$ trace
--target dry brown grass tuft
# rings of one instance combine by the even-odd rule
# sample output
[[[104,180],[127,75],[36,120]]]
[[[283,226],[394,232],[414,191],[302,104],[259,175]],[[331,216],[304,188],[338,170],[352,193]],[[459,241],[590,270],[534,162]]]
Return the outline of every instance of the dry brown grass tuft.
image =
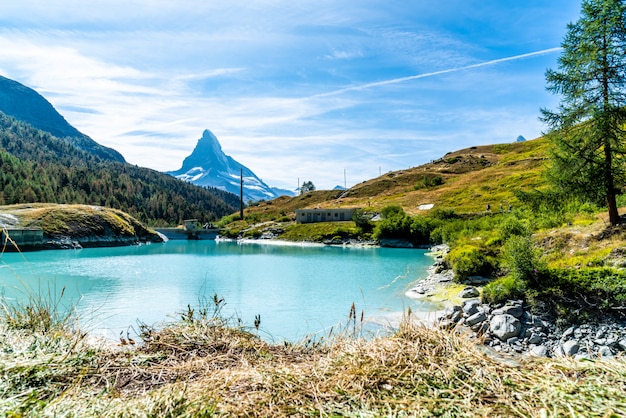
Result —
[[[337,337],[327,343],[269,344],[247,330],[225,326],[213,317],[170,325],[161,330],[150,330],[151,340],[137,347],[87,349],[86,345],[49,345],[46,356],[28,358],[28,346],[5,337],[0,342],[4,348],[0,361],[3,377],[0,381],[0,414],[24,416],[279,416],[487,416],[491,417],[622,416],[626,415],[626,364],[623,359],[581,362],[570,359],[532,359],[497,357],[481,350],[477,342],[447,331],[428,328],[405,321],[394,335],[365,338]],[[43,380],[26,381],[27,374],[19,374],[20,364],[55,378],[53,384]],[[8,346],[16,348],[11,355]]]

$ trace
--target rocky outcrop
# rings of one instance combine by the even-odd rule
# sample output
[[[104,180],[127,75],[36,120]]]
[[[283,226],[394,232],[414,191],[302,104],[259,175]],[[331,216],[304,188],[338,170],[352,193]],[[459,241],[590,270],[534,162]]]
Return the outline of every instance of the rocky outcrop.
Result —
[[[477,286],[485,283],[484,278],[472,278],[472,285],[466,285],[458,294],[459,299],[466,299],[458,304],[448,306],[438,320],[438,325],[443,328],[450,329],[476,339],[491,352],[538,357],[557,357],[570,356],[581,359],[602,357],[607,358],[626,352],[626,321],[613,318],[601,318],[581,324],[557,325],[548,314],[533,314],[529,306],[520,300],[514,300],[498,305],[492,305],[481,303]],[[453,275],[452,271],[447,269],[443,260],[448,250],[447,246],[438,246],[431,249],[435,255],[435,263],[429,268],[427,278],[419,282],[406,293],[410,297],[428,297],[439,292],[442,287],[451,286]]]
[[[43,249],[77,249],[84,248],[107,247],[137,245],[145,243],[164,242],[163,238],[158,234],[147,233],[138,235],[124,235],[110,234],[87,236],[55,235],[45,237],[43,244]]]
[[[557,326],[552,322],[530,312],[530,308],[521,301],[510,301],[505,304],[493,306],[483,304],[477,299],[469,299],[462,304],[448,307],[438,323],[441,327],[469,333],[470,337],[476,338],[492,350],[499,353],[522,354],[537,357],[555,357],[570,356],[581,358],[611,357],[626,351],[626,322],[608,319],[577,325],[571,325],[565,328]]]

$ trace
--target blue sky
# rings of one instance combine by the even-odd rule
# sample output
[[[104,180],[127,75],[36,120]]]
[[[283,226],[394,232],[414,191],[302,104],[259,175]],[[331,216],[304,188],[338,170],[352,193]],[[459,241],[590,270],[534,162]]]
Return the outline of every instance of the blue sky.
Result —
[[[196,0],[164,1],[4,0],[0,17],[0,74],[30,86],[46,97],[69,122],[96,141],[119,150],[130,163],[163,171],[178,169],[206,128],[218,136],[224,152],[250,168],[269,185],[293,189],[307,179],[321,189],[345,184],[349,186],[387,172],[419,165],[452,151],[474,145],[513,142],[519,134],[531,140],[547,129],[538,120],[540,107],[555,108],[559,99],[545,91],[545,69],[555,67],[567,23],[578,20],[580,2],[568,0],[511,2],[500,0],[314,0],[232,0],[228,1]]]

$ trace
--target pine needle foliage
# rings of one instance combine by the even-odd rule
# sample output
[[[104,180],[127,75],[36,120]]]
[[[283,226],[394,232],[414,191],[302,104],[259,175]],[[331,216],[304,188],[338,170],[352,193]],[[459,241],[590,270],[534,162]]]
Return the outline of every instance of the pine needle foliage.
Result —
[[[558,188],[598,203],[603,200],[608,208],[609,220],[613,226],[620,222],[616,200],[616,196],[626,182],[626,133],[624,129],[626,122],[626,6],[622,0],[586,0],[582,2],[581,19],[568,25],[566,35],[562,44],[563,50],[558,62],[558,70],[547,70],[546,77],[549,91],[561,96],[561,103],[556,111],[542,109],[543,121],[547,123],[553,133],[550,137],[553,143],[552,164],[549,177]]]

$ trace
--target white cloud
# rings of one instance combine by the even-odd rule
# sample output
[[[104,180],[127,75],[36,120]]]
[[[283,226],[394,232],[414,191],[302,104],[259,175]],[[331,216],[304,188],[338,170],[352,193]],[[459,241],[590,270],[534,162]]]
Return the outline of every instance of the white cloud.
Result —
[[[464,24],[463,15],[451,14],[449,9],[472,9],[473,17],[485,15],[475,3],[411,4],[400,2],[250,0],[220,3],[197,0],[165,1],[113,1],[98,3],[69,0],[64,2],[14,1],[4,2],[0,25],[0,64],[3,74],[38,90],[77,128],[101,143],[119,150],[130,162],[161,170],[177,169],[207,127],[217,135],[227,153],[248,166],[270,184],[285,187],[294,183],[293,177],[309,178],[321,187],[334,187],[347,168],[349,180],[361,181],[379,172],[415,165],[472,143],[513,140],[519,133],[529,138],[541,130],[536,117],[547,96],[542,90],[543,68],[527,66],[531,62],[546,62],[557,55],[552,38],[542,39],[543,32],[528,34],[512,22],[499,22],[509,11],[484,18],[494,26],[489,33],[477,24],[461,33],[456,27]],[[533,19],[547,18],[553,26],[559,19],[548,13],[565,13],[558,5],[533,2]],[[501,33],[515,34],[516,39],[497,39],[498,45],[489,45]],[[534,53],[520,53],[521,44]]]

